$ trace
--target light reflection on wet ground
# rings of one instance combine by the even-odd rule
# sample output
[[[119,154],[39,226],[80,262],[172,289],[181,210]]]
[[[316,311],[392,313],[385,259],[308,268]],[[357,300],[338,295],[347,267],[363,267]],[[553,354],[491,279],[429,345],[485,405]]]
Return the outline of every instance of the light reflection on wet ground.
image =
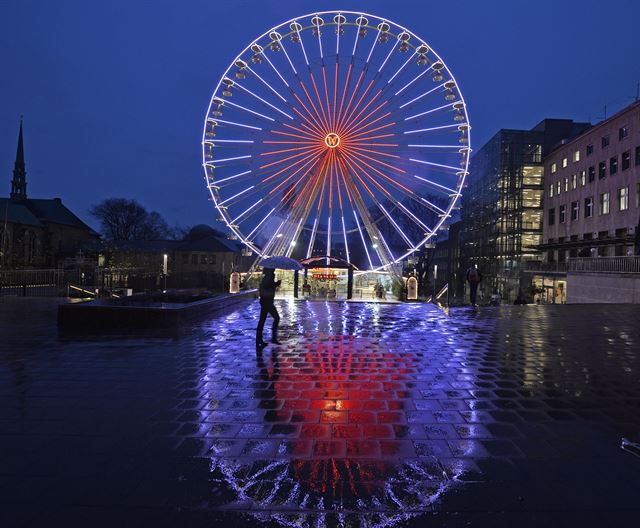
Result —
[[[606,525],[626,526],[640,511],[635,495],[640,483],[640,460],[619,449],[621,436],[637,440],[640,434],[640,390],[637,382],[640,342],[640,306],[512,307],[452,310],[448,316],[430,306],[297,302],[280,302],[283,345],[256,353],[253,341],[257,314],[256,304],[196,325],[177,335],[154,333],[100,336],[58,336],[50,302],[16,300],[0,303],[5,342],[0,346],[0,450],[6,459],[0,468],[1,497],[0,524],[14,526],[50,523],[147,526],[421,526],[428,523],[444,526]]]

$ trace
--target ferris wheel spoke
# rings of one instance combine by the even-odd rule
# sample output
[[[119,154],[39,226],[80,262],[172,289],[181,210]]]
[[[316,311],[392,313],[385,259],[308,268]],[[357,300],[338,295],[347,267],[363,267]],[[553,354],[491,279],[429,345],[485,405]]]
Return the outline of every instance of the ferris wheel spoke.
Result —
[[[299,103],[304,109],[308,117],[305,116],[303,119],[318,133],[322,133],[322,125],[319,119],[320,119],[314,106],[312,106],[314,108],[315,114],[311,112],[297,94],[294,94],[294,96]],[[313,105],[313,103],[310,99],[306,90],[306,88],[301,81],[299,81],[309,101]],[[302,113],[296,110],[296,113],[302,117]]]
[[[278,135],[283,136],[290,137],[294,137],[299,139],[308,140],[310,139],[310,137],[305,135],[295,134],[285,132],[276,130],[272,130],[271,132]]]
[[[239,220],[243,217],[264,200],[260,197],[254,204],[250,206],[241,213],[234,218],[231,222],[232,225],[237,225]]]
[[[376,197],[374,192],[367,186],[365,182],[360,176],[354,166],[350,164],[350,160],[347,158],[345,163],[349,164],[353,174],[357,177],[363,187],[367,192],[376,206],[381,210],[383,214],[409,246],[411,249],[415,249],[415,245],[398,225],[391,215]],[[389,193],[383,191],[383,195],[390,197]],[[378,183],[371,179],[378,187],[382,189],[382,187],[378,185]],[[370,177],[364,170],[363,173],[366,177]]]
[[[410,86],[421,78],[433,69],[433,64],[427,68],[402,87],[401,89],[396,92],[395,92],[394,96],[397,96]]]
[[[417,163],[435,167],[448,170],[451,170],[457,173],[461,171],[461,168],[444,164],[440,164],[438,163],[415,159],[411,158],[408,160]]]
[[[392,112],[388,112],[378,117],[375,119],[370,121],[362,126],[362,123],[366,118],[361,119],[359,122],[351,124],[345,132],[348,136],[352,131],[357,130],[364,133],[367,129],[383,119],[390,116]],[[379,108],[373,111],[372,114],[379,109]]]
[[[393,81],[407,65],[416,55],[417,53],[414,51],[412,55],[403,63],[393,75],[388,79],[387,84],[391,84]]]
[[[354,144],[349,144],[349,147],[354,150],[361,153],[366,152],[379,155],[379,156],[388,157],[396,159],[400,159],[401,157],[399,155],[375,150]]]
[[[350,140],[355,140],[360,141],[393,137],[397,135],[393,133],[382,134],[373,136],[360,137],[363,135],[373,133],[383,129],[388,128],[395,125],[397,122],[390,122],[370,130],[362,131],[357,134],[352,134],[349,136]]]
[[[310,159],[322,152],[322,148],[317,148],[307,155],[302,158],[295,161],[289,165],[283,168],[263,179],[260,183],[265,183],[269,181],[283,173],[291,169],[301,163],[305,162]]]
[[[325,129],[326,125],[323,123],[323,119],[321,116],[304,83],[299,77],[298,79],[299,83],[303,91],[315,114],[314,121],[320,129]],[[297,97],[296,97],[302,105],[303,104],[301,100]]]
[[[404,119],[406,121],[412,120],[422,116],[434,113],[438,111],[453,107],[453,105],[457,104],[456,102],[452,102],[423,112],[410,116]]]
[[[301,153],[295,154],[294,155],[286,157],[282,159],[266,164],[259,166],[261,167],[258,168],[263,169],[289,161],[293,159],[296,159],[305,155],[305,152]],[[322,147],[318,147],[319,150]]]
[[[326,114],[325,108],[323,103],[313,73],[309,67],[309,73],[312,83],[314,90],[322,116],[323,123],[325,127],[328,131],[330,129],[330,125],[328,120],[328,116]]]
[[[278,97],[284,102],[290,105],[291,105],[285,97],[283,96],[276,90],[254,70],[249,66],[247,64],[246,69],[249,71],[259,80],[274,94]]]
[[[313,247],[314,247],[318,224],[323,201],[324,193],[324,188],[326,183],[326,179],[327,171],[326,163],[323,163],[323,167],[320,174],[318,176],[318,184],[321,179],[323,183],[319,189],[318,198],[318,204],[316,208],[316,216],[314,220],[309,243],[307,250],[306,258],[310,258]]]
[[[460,124],[446,125],[433,127],[408,131],[404,131],[403,134],[415,134],[419,133],[430,132],[447,129],[458,128],[467,124],[462,123],[464,124]]]
[[[215,184],[218,185],[221,183],[230,181],[252,173],[252,170],[248,170],[228,177],[223,178],[219,180],[215,180]]]
[[[309,121],[297,108],[293,111],[305,122],[300,124],[305,130],[300,132],[307,134],[311,137],[317,138],[318,135],[322,135],[323,132],[319,129],[317,127],[312,121]],[[288,124],[283,123],[284,127]],[[293,127],[291,127],[292,129],[299,130]]]
[[[293,117],[274,105],[269,102],[265,99],[256,94],[247,88],[243,86],[236,82],[234,85],[242,90],[269,107],[283,115],[293,121]],[[227,100],[224,102],[231,102]]]
[[[360,75],[360,77],[350,97],[346,108],[345,109],[344,115],[341,121],[340,128],[343,127],[342,123],[348,124],[350,119],[358,105],[363,99],[373,85],[374,79],[371,80],[367,86],[367,87],[360,97],[357,104],[352,108],[351,105],[361,85],[361,81],[364,74],[366,70],[363,70]]]
[[[365,202],[359,190],[356,185],[353,176],[347,179],[355,207],[354,212],[357,211],[363,223],[379,259],[383,266],[388,265],[395,261],[393,254],[390,250],[380,231],[371,218]],[[366,249],[366,243],[363,236],[362,239]],[[373,266],[369,257],[369,260],[373,270]]]
[[[398,207],[417,225],[427,232],[432,232],[432,229],[425,224],[403,205],[402,202],[395,197],[378,181],[370,175],[366,170],[361,173],[368,178],[388,200]],[[408,197],[417,201],[408,189]]]
[[[275,123],[275,121],[277,120],[271,117],[260,113],[256,111],[230,101],[225,101],[225,104],[257,116]]]
[[[328,87],[327,82],[326,71],[325,66],[323,61],[322,68],[323,79],[326,105],[326,110],[328,118],[327,120],[329,125],[329,130],[333,130],[335,126],[332,120],[331,109],[331,105],[329,99]]]
[[[341,223],[343,234],[346,254],[347,258],[347,262],[350,262],[350,255],[345,224],[344,215],[344,210],[342,197],[341,186],[339,180],[339,170],[337,156],[334,160],[334,171],[339,204],[341,217]]]
[[[431,94],[443,88],[445,84],[446,83],[441,83],[441,84],[427,91],[405,103],[399,106],[399,109],[402,109]]]
[[[443,185],[437,183],[422,177],[415,175],[414,174],[414,178],[415,178],[429,184],[441,192],[444,192],[448,194],[453,193],[455,194],[457,192],[455,190]]]
[[[399,173],[404,174],[406,171],[400,168],[386,163],[374,157],[368,155],[361,152],[351,152],[345,156],[352,157],[357,159],[368,166],[371,166],[363,160],[366,159],[375,162],[383,166],[393,170]]]
[[[297,174],[306,168],[308,169],[293,186],[292,189],[311,171],[321,156],[321,154],[317,154],[303,164],[294,172],[287,177],[268,193],[271,195],[278,191],[282,187]],[[288,191],[291,192],[291,189]]]
[[[267,156],[280,154],[289,152],[298,151],[304,150],[304,151],[308,152],[309,146],[304,146],[300,147],[297,147],[279,150],[263,152],[259,155],[262,156]]]

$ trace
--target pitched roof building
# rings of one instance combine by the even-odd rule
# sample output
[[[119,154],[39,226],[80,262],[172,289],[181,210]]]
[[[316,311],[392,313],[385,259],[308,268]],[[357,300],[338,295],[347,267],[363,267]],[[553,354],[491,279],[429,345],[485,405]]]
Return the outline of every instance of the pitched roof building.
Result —
[[[90,239],[96,239],[100,236],[63,204],[61,198],[45,199],[30,199],[27,194],[26,164],[24,156],[23,127],[21,121],[18,139],[18,143],[9,198],[0,198],[0,269],[56,267],[63,258],[73,257],[85,242]]]

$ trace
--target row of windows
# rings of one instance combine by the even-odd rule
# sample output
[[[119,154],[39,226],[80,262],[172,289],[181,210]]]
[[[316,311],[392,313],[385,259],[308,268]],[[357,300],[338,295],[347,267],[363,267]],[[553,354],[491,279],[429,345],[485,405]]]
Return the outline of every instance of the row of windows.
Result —
[[[189,260],[193,266],[198,264],[205,265],[207,264],[212,265],[216,265],[216,254],[192,253],[193,254],[186,253],[182,253],[182,264],[189,264]]]
[[[629,187],[622,187],[617,190],[617,206],[619,211],[626,211],[629,207]],[[599,195],[599,215],[609,214],[610,210],[610,193],[606,192]],[[594,214],[594,201],[593,197],[584,198],[584,205],[583,218],[591,218]],[[570,205],[570,210],[569,210],[571,221],[578,220],[580,213],[580,201],[573,201]],[[566,223],[567,213],[566,205],[560,205],[558,208],[558,223]],[[556,209],[551,207],[548,211],[548,226],[555,225],[556,215]]]
[[[625,139],[629,134],[629,126],[624,126],[619,128],[618,137],[619,141]],[[609,134],[601,137],[601,148],[605,148],[609,146],[610,142]],[[594,148],[593,144],[587,144],[585,150],[586,156],[590,156],[594,152]],[[580,150],[575,150],[572,157],[574,163],[580,161]],[[557,163],[553,162],[551,166],[551,174],[555,173],[557,170]],[[565,168],[568,166],[568,158],[564,157],[562,160],[562,167]]]
[[[583,170],[578,174],[572,174],[570,178],[566,176],[562,181],[558,181],[549,185],[548,192],[548,196],[551,197],[577,188],[579,182],[581,186],[585,186],[587,182],[590,183],[596,180],[596,166],[590,166],[587,170]],[[631,150],[621,153],[620,166],[623,172],[631,167]],[[618,156],[614,156],[609,159],[608,167],[609,175],[615,175],[618,171]],[[607,161],[598,162],[597,171],[598,179],[604,179],[607,175]],[[640,167],[640,145],[635,150],[635,165]]]

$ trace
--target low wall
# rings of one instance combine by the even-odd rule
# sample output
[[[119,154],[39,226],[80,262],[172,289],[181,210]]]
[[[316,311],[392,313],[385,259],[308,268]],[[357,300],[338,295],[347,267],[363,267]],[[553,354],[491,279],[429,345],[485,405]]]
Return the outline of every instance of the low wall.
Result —
[[[640,274],[568,272],[567,277],[567,304],[594,303],[640,303]]]
[[[95,300],[79,303],[60,305],[58,309],[58,326],[65,329],[75,329],[86,330],[110,328],[149,328],[158,327],[162,328],[175,327],[195,318],[205,316],[213,316],[226,310],[232,310],[236,308],[243,302],[249,302],[256,298],[256,290],[250,290],[235,294],[224,294],[219,296],[190,303],[151,303],[136,305],[126,304],[117,300]]]

